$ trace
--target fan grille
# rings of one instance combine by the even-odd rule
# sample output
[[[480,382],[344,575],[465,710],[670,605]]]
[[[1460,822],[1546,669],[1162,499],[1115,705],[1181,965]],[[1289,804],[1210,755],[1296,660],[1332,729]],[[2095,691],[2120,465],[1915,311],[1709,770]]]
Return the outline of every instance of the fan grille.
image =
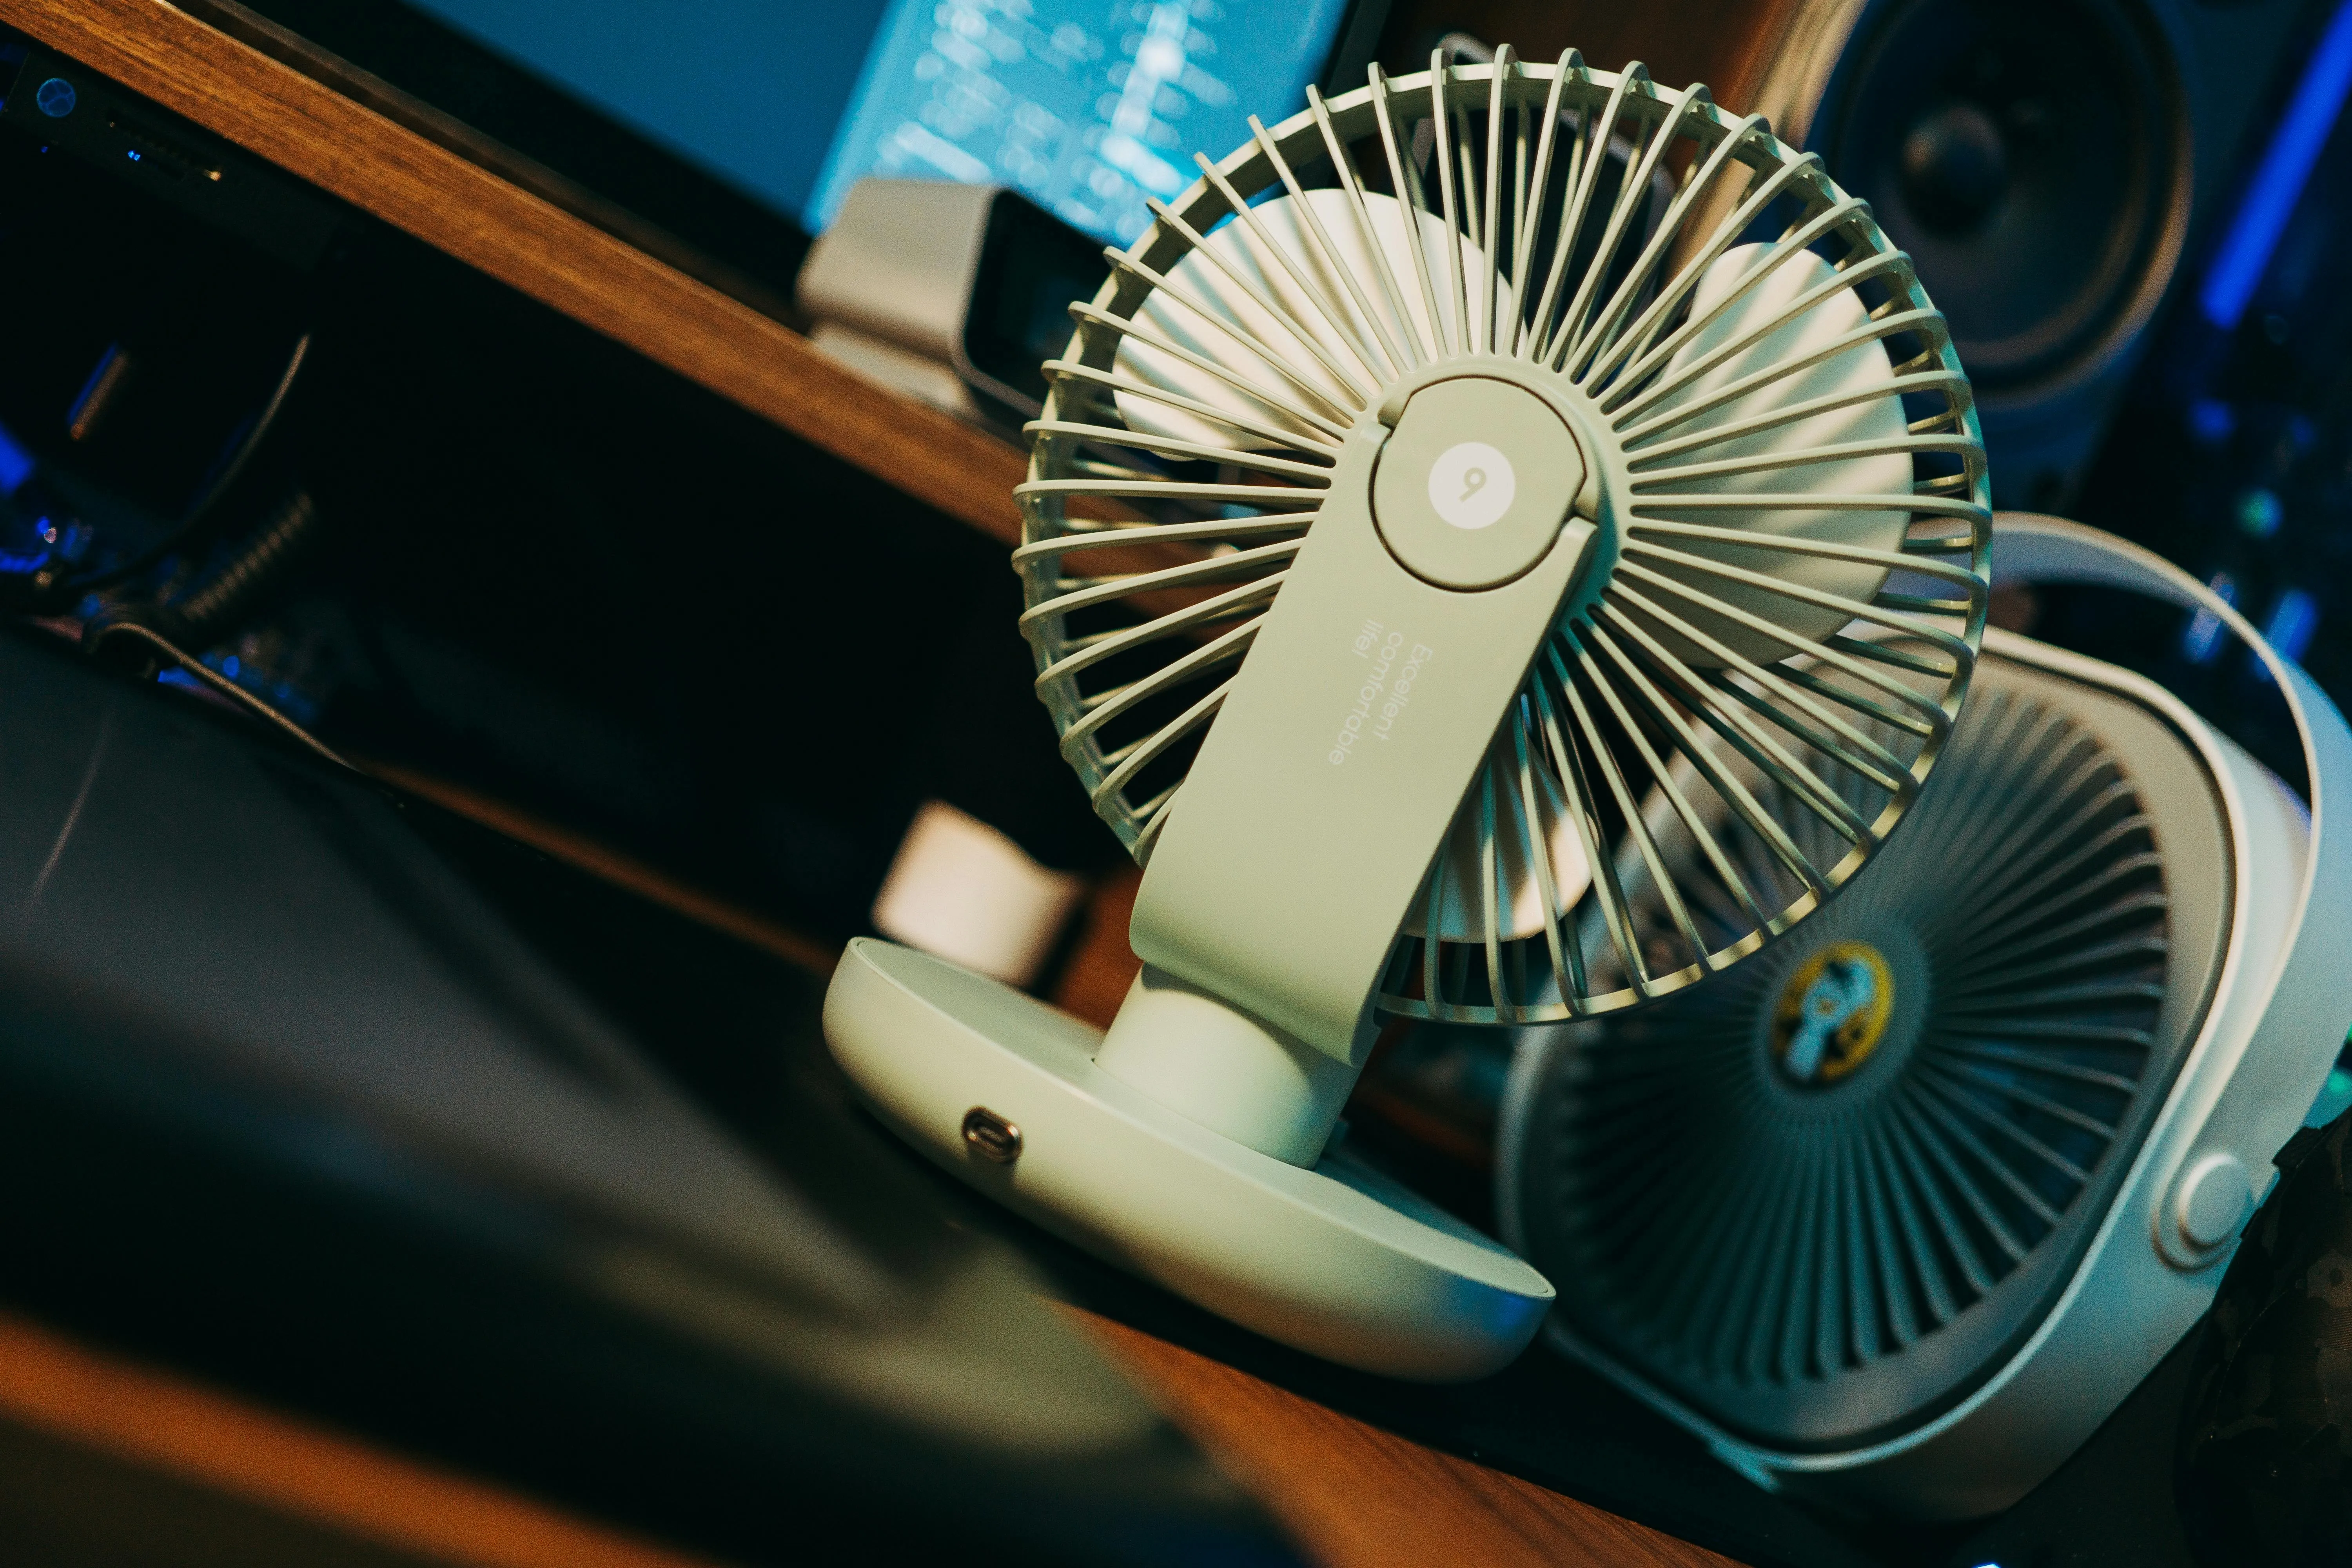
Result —
[[[1651,1008],[1586,1026],[1550,1059],[1528,1105],[1517,1200],[1529,1256],[1561,1289],[1558,1321],[1732,1428],[1789,1446],[1850,1444],[1948,1403],[2000,1363],[2000,1348],[2031,1326],[2098,1213],[2189,1031],[2164,1020],[2168,962],[2166,870],[2150,818],[2119,757],[2087,727],[2037,698],[2001,689],[1990,668],[1905,836],[1807,930],[1737,973]],[[1895,994],[1883,1036],[1850,1073],[1802,1081],[1789,1069],[1789,1011],[1822,960],[1861,948],[1883,956]]]
[[[1495,64],[1444,68],[1323,100],[1214,165],[1126,252],[1077,324],[1033,435],[1020,570],[1042,696],[1097,811],[1143,862],[1328,489],[1339,447],[1396,384],[1444,363],[1503,358],[1549,375],[1577,410],[1610,502],[1604,586],[1565,615],[1530,669],[1386,969],[1378,1001],[1394,1014],[1496,1024],[1583,1016],[1668,993],[1729,964],[1810,912],[1874,853],[1915,798],[1952,727],[1982,631],[1990,513],[1977,420],[1943,321],[1867,211],[1762,123],[1626,71],[1523,64],[1503,50]],[[1650,868],[1672,930],[1645,946],[1607,847],[1626,842]],[[1707,851],[1669,871],[1638,803],[1660,793]],[[1824,832],[1794,837],[1723,756],[1741,757]]]

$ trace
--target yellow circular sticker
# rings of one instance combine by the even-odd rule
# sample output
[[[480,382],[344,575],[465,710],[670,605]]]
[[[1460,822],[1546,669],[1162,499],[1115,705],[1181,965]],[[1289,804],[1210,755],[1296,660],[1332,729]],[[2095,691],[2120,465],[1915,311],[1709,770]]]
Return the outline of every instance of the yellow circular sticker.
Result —
[[[1894,1000],[1893,976],[1885,956],[1869,943],[1848,940],[1825,947],[1799,966],[1785,983],[1775,1009],[1770,1042],[1773,1057],[1784,1073],[1801,1085],[1832,1083],[1853,1072],[1874,1052],[1885,1033]]]

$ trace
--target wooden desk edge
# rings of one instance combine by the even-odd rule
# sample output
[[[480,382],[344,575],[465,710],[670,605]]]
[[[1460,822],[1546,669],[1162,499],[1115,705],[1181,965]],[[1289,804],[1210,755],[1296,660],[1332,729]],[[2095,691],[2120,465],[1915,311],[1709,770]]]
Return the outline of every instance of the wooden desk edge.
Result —
[[[0,1415],[26,1426],[357,1537],[468,1568],[710,1568],[710,1564],[481,1483],[433,1468],[166,1373],[96,1352],[24,1319],[0,1313]]]
[[[1157,1399],[1172,1421],[1223,1461],[1326,1568],[1423,1568],[1439,1563],[1477,1563],[1482,1568],[1739,1568],[1732,1560],[1513,1476],[1389,1433],[1221,1363],[1076,1307],[1064,1311],[1091,1333]]]

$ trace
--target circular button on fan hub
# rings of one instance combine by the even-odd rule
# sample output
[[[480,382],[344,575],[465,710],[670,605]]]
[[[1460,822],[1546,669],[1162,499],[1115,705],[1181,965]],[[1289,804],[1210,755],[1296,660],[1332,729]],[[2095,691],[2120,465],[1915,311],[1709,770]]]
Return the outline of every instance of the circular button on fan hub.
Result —
[[[1895,999],[1892,968],[1885,955],[1870,943],[1849,940],[1829,944],[1796,968],[1785,982],[1775,1010],[1770,1036],[1772,1055],[1783,1074],[1799,1084],[1822,1087],[1849,1076],[1869,1059],[1885,1037]]]
[[[1587,460],[1569,426],[1542,398],[1517,385],[1487,376],[1465,375],[1437,381],[1412,395],[1381,451],[1373,483],[1372,508],[1381,536],[1394,559],[1417,576],[1443,587],[1468,592],[1496,587],[1518,578],[1548,554],[1586,480]]]

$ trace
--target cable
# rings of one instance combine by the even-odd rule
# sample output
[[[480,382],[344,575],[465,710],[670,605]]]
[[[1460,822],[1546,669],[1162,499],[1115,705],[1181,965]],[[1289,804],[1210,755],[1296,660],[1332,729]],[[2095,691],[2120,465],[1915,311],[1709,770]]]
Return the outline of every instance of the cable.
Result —
[[[150,570],[201,530],[245,471],[278,419],[306,360],[313,339],[307,331],[295,341],[280,375],[265,405],[219,475],[180,521],[130,560],[85,577],[68,577],[55,591],[58,596],[79,596],[119,584]]]
[[[203,648],[211,646],[249,616],[287,576],[316,531],[319,511],[307,489],[296,481],[249,535],[170,603],[139,599],[102,605],[83,626],[83,647],[101,665],[120,662],[105,648],[110,631],[117,625],[136,624],[179,646]]]
[[[80,575],[60,552],[54,550],[26,556],[0,554],[0,614],[59,614],[92,593],[118,585],[148,572],[206,528],[278,424],[310,353],[313,338],[307,331],[296,339],[272,392],[215,479],[178,522],[127,562]]]
[[[173,636],[207,644],[275,587],[314,531],[318,510],[306,487],[293,484],[248,540],[171,605],[133,604],[103,610],[82,626],[83,650],[99,665],[152,675],[153,658],[126,659],[120,649],[125,638],[143,645],[215,694],[339,767],[356,772],[356,767],[276,707],[184,652]],[[152,569],[208,524],[277,426],[310,350],[313,337],[308,331],[297,337],[270,395],[217,476],[175,525],[130,560],[88,575],[72,576],[54,553],[34,558],[0,557],[0,575],[12,579],[7,610],[37,612],[130,580]]]
[[[207,647],[247,616],[287,575],[315,531],[320,512],[308,489],[298,483],[272,508],[252,535],[169,604],[145,612],[131,606],[102,614],[108,618],[138,618],[163,636],[189,647]]]
[[[126,636],[142,641],[205,686],[274,727],[329,763],[355,773],[361,771],[281,710],[208,667],[152,629],[126,620],[92,627],[97,637],[89,643],[93,653],[97,646]]]

